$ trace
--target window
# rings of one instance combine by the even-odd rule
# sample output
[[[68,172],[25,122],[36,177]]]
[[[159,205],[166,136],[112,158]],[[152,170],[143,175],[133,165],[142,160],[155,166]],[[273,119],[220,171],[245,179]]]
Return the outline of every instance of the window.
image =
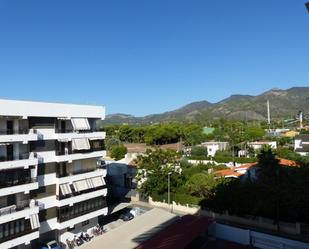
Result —
[[[85,226],[89,225],[89,220],[82,222],[82,226]]]

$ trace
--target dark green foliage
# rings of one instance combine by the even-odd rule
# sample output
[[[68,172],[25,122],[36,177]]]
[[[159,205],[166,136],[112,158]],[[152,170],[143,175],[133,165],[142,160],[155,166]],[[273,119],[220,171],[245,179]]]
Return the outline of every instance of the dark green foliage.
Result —
[[[122,145],[122,143],[118,137],[114,135],[106,137],[105,141],[106,149],[110,151],[113,147],[120,146]]]
[[[117,146],[112,147],[110,153],[111,153],[111,157],[115,159],[115,160],[119,160],[123,158],[124,158],[127,153],[127,148],[125,146],[121,145]]]
[[[242,216],[258,216],[270,218],[276,221],[299,222],[309,223],[309,169],[305,166],[299,168],[295,167],[287,167],[279,166],[275,153],[269,148],[264,148],[258,156],[259,162],[258,181],[253,181],[247,180],[243,182],[237,179],[221,179],[221,182],[217,184],[214,195],[201,201],[200,205],[204,208],[211,209],[218,212],[222,212],[227,211],[231,214]]]
[[[199,146],[195,146],[191,148],[191,156],[202,156],[207,157],[207,149],[208,148]]]

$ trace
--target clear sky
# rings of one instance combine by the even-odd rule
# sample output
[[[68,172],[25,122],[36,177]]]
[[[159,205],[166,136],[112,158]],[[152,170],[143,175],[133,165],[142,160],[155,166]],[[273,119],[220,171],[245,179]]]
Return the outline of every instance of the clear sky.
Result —
[[[106,105],[108,114],[118,112],[141,115],[161,112],[174,109],[190,102],[199,100],[218,101],[232,94],[258,94],[273,87],[286,88],[293,86],[309,86],[309,15],[304,7],[305,0],[136,0],[43,0],[0,0],[0,98],[24,99]]]

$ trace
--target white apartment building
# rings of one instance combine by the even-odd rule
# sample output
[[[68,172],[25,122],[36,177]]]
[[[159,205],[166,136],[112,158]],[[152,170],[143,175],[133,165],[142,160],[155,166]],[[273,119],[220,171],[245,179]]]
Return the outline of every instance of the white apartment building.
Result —
[[[107,170],[98,166],[97,159],[105,156],[106,152],[104,146],[105,132],[97,131],[96,122],[105,118],[105,108],[98,106],[63,104],[9,100],[0,100],[0,249],[40,248],[40,244],[54,239],[60,241],[67,232],[74,233],[87,230],[98,223],[98,217],[107,215],[107,209],[106,200],[107,190],[104,178]]]

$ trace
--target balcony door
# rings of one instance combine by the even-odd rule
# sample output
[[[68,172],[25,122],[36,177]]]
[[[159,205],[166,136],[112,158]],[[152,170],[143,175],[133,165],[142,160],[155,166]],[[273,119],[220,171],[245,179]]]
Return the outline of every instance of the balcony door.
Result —
[[[11,120],[7,120],[7,134],[13,134],[13,121]]]
[[[14,151],[13,148],[13,144],[10,144],[6,146],[7,152],[7,160],[9,161],[13,160],[14,157],[13,152]]]

